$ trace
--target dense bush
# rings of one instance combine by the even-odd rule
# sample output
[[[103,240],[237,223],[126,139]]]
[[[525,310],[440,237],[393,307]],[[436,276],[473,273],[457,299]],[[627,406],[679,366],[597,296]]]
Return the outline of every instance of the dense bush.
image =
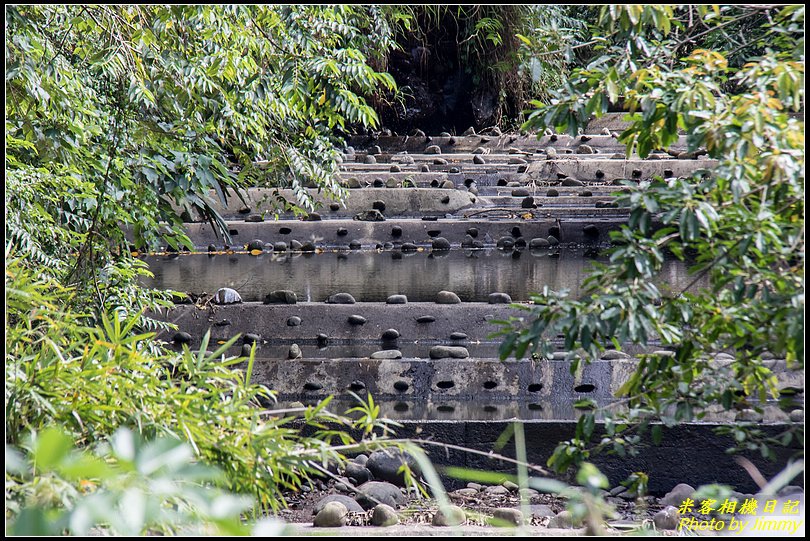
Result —
[[[579,421],[577,439],[561,444],[550,463],[561,469],[587,458],[595,448],[624,454],[627,445],[638,440],[637,429],[657,420],[666,425],[703,418],[710,408],[761,410],[768,398],[788,411],[801,406],[787,393],[781,396],[770,358],[785,359],[789,370],[802,370],[804,363],[804,123],[800,115],[804,98],[804,7],[726,7],[613,6],[603,8],[592,60],[575,72],[549,105],[538,103],[526,126],[563,128],[576,135],[577,126],[605,112],[621,98],[629,111],[630,126],[618,136],[631,152],[646,158],[652,151],[668,149],[683,132],[693,158],[704,153],[718,162],[710,171],[698,170],[692,178],[656,178],[639,183],[626,181],[629,193],[620,194],[619,204],[630,211],[629,224],[610,236],[615,245],[607,265],[597,265],[586,281],[585,294],[573,300],[564,292],[542,291],[526,309],[526,323],[516,320],[505,326],[501,356],[551,355],[547,336],[565,335],[565,347],[582,355],[572,360],[571,371],[578,372],[581,362],[597,359],[606,345],[628,342],[647,345],[656,336],[674,355],[649,355],[620,390],[625,413],[614,415],[604,408],[606,435],[593,445],[595,411],[587,412]],[[757,423],[740,422],[730,429],[741,448],[772,456],[771,447],[803,440],[803,426],[796,423],[777,439],[765,438]],[[652,282],[667,253],[682,259],[693,254],[695,279],[680,291],[662,291]],[[749,33],[747,42],[728,49],[735,39],[722,40],[723,31],[757,19],[762,25]],[[749,55],[741,68],[730,67],[728,57],[743,50]],[[729,365],[712,361],[717,352],[732,352],[737,360]],[[725,47],[714,51],[699,47],[708,42]],[[653,426],[653,438],[661,437],[661,425]]]

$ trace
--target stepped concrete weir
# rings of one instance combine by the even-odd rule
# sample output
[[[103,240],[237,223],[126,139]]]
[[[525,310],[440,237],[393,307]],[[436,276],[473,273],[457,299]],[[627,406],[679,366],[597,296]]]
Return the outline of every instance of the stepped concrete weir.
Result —
[[[372,394],[383,415],[401,424],[396,435],[490,451],[510,422],[523,422],[529,460],[544,465],[559,441],[573,437],[580,399],[590,398],[600,406],[623,407],[615,393],[632,373],[640,355],[664,348],[654,340],[647,349],[623,344],[621,352],[610,350],[574,375],[561,336],[553,340],[556,350],[552,359],[499,360],[498,321],[527,315],[511,304],[529,305],[531,292],[565,288],[578,295],[591,262],[605,257],[611,233],[627,221],[628,211],[615,203],[627,184],[647,179],[711,174],[714,161],[686,154],[683,137],[669,150],[641,160],[610,135],[505,136],[353,137],[343,153],[338,180],[346,189],[347,199],[341,204],[309,189],[318,207],[304,218],[275,210],[270,203],[278,198],[295,199],[290,189],[254,188],[216,208],[226,220],[229,236],[221,236],[198,216],[187,216],[186,230],[197,249],[194,253],[157,253],[146,256],[156,276],[148,284],[190,294],[160,317],[178,325],[178,331],[162,331],[159,338],[198,349],[204,333],[211,332],[211,346],[242,335],[232,348],[234,355],[256,343],[253,379],[275,391],[277,402],[264,404],[268,411],[313,404],[333,394],[332,409],[341,413],[354,405],[355,397]],[[741,419],[739,412],[709,411],[701,421],[664,429],[661,444],[643,441],[641,453],[633,458],[602,455],[591,458],[615,484],[637,470],[649,473],[651,493],[664,493],[677,484],[726,483],[745,491],[756,488],[747,473],[724,451],[731,443],[713,431]],[[427,445],[426,449],[435,463],[505,471],[509,465],[456,450]],[[692,280],[683,262],[667,260],[657,282],[664,289],[678,290]],[[778,435],[792,419],[773,402],[756,421],[765,435]],[[788,370],[783,361],[773,360],[780,389],[804,392],[803,374]],[[775,475],[794,450],[786,447],[773,463],[749,456],[766,478]],[[237,297],[217,294],[221,287],[237,291],[239,303],[217,304]],[[618,117],[601,121],[596,132],[622,124]],[[709,361],[720,366],[735,362],[735,352]]]

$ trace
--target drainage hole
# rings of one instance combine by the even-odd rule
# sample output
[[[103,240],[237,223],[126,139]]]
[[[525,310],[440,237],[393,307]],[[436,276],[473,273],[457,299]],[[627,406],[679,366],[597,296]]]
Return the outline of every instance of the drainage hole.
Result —
[[[404,381],[398,381],[393,384],[394,389],[400,392],[404,392],[408,390],[409,388],[409,384]]]
[[[320,383],[314,382],[308,382],[304,384],[304,389],[310,391],[314,391],[322,389],[323,387]]]
[[[437,387],[441,389],[449,389],[454,387],[454,382],[452,381],[441,381],[437,383]]]
[[[437,407],[437,411],[444,413],[451,413],[455,411],[455,408],[452,406],[446,405],[442,405]]]
[[[427,232],[429,237],[433,238],[438,237],[441,233],[441,231],[439,230],[430,230]]]
[[[594,385],[590,384],[582,384],[582,385],[575,386],[574,391],[580,393],[588,393],[593,392],[596,388]]]
[[[283,235],[286,235],[291,233],[291,229],[287,227],[282,227],[281,229],[280,227],[279,233]]]
[[[409,407],[407,403],[401,402],[399,402],[394,405],[394,410],[398,412],[403,412],[408,411]]]
[[[538,411],[543,409],[542,405],[538,403],[532,403],[528,404],[528,410]]]
[[[493,381],[486,381],[488,382],[484,382],[483,387],[488,390],[491,390],[497,387],[497,382]]]
[[[235,236],[239,234],[237,229],[229,229],[229,234],[233,236]]]
[[[483,407],[483,411],[489,413],[493,413],[498,411],[498,408],[495,406],[489,405],[487,405]]]
[[[359,381],[354,381],[350,384],[349,389],[354,392],[356,392],[366,388],[366,386],[364,382],[357,380]]]
[[[528,391],[531,392],[538,392],[542,390],[543,386],[541,383],[533,383],[535,384],[530,384],[528,387]]]

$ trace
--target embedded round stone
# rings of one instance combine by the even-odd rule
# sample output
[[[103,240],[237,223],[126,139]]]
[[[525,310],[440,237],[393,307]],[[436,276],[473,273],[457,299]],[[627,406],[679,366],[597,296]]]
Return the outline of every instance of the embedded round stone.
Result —
[[[398,173],[402,170],[400,166],[396,164],[392,164],[390,168],[390,172],[394,173]]]
[[[581,197],[592,197],[594,193],[589,190],[584,190],[579,193],[580,198]]]
[[[535,208],[536,206],[534,198],[530,196],[526,196],[522,201],[521,204],[521,208],[530,209]]]
[[[551,147],[550,147],[546,149],[546,153],[547,159],[556,159],[557,157],[557,152],[555,148]]]
[[[324,505],[320,512],[316,514],[313,520],[313,525],[316,527],[343,527],[346,523],[346,515],[348,514],[348,510],[344,504],[337,501],[330,501]]]
[[[461,246],[465,248],[470,248],[474,247],[475,242],[474,238],[470,235],[466,234],[463,238],[461,242]]]
[[[451,333],[450,338],[453,340],[466,340],[468,336],[467,335],[466,333],[460,332],[455,332]]]
[[[418,246],[416,244],[408,242],[406,242],[401,245],[401,250],[404,252],[413,252],[418,250]]]
[[[257,239],[249,242],[247,248],[249,252],[256,250],[260,251],[264,250],[264,243],[261,239]]]
[[[351,240],[349,244],[349,248],[353,250],[358,250],[362,248],[362,244],[359,241],[355,240]]]
[[[499,292],[494,292],[488,295],[488,304],[508,304],[512,302],[511,298],[508,294]]]
[[[255,214],[250,214],[245,218],[245,222],[263,222],[264,220],[263,216],[261,214],[257,214],[253,213]]]
[[[392,507],[385,504],[379,504],[374,507],[371,518],[372,525],[382,527],[392,526],[399,523],[399,518],[396,512]]]
[[[549,197],[557,197],[560,195],[559,194],[558,190],[551,188],[553,189],[549,189],[546,194],[548,198]]]
[[[595,152],[593,148],[589,145],[585,144],[581,144],[577,149],[577,154],[594,154]]]
[[[480,154],[476,154],[473,158],[473,163],[476,164],[485,164],[487,163],[485,159]]]
[[[448,163],[448,161],[446,159],[442,158],[437,158],[433,160],[433,164],[436,165],[447,165]]]
[[[473,227],[468,229],[467,228],[466,234],[470,235],[471,237],[476,238],[478,237],[479,231],[477,228]]]
[[[386,205],[384,201],[379,200],[372,202],[372,208],[381,212],[385,211],[386,207]]]
[[[216,245],[212,244],[209,244],[207,248],[208,252],[213,252],[217,251],[217,249]]]
[[[432,240],[432,246],[433,250],[440,250],[445,251],[451,249],[451,244],[446,238],[442,237],[437,237]]]
[[[192,341],[192,337],[189,333],[185,332],[178,332],[174,334],[172,341],[177,345],[188,344]]]
[[[350,315],[348,318],[348,322],[353,325],[363,325],[367,322],[366,318],[360,315]]]
[[[347,293],[337,293],[328,297],[325,303],[332,304],[355,304],[356,302],[354,298],[351,294]]]
[[[260,338],[260,336],[254,333],[248,333],[244,335],[243,339],[243,343],[247,345],[259,342]]]
[[[364,163],[367,164],[376,164],[377,162],[376,158],[372,155],[367,155],[364,160]]]
[[[513,197],[528,197],[529,193],[528,189],[524,188],[516,188],[511,191],[512,198]]]
[[[576,179],[568,178],[567,178],[562,181],[562,185],[564,186],[571,187],[580,187],[585,185],[583,182]]]
[[[372,209],[358,213],[353,217],[354,220],[361,221],[368,221],[372,222],[379,221],[385,221],[385,217],[383,215],[380,211],[376,209]]]
[[[220,288],[215,295],[213,301],[216,304],[235,304],[243,302],[241,297],[238,292],[233,289],[229,288]]]
[[[552,246],[556,246],[560,243],[558,239],[554,236],[550,234],[547,238],[547,242]]]
[[[452,526],[457,526],[465,522],[466,518],[464,510],[460,507],[455,505],[451,505],[440,509],[439,509],[433,517],[432,524],[435,526],[443,527]]]
[[[429,352],[429,357],[432,359],[457,358],[461,359],[470,357],[467,348],[459,346],[452,346],[438,345],[432,347]]]
[[[345,183],[346,186],[351,189],[361,188],[363,186],[362,185],[358,179],[354,177],[353,177],[346,180]]]
[[[311,212],[306,215],[304,221],[321,221],[322,219],[320,214],[316,212]]]
[[[538,249],[547,248],[551,245],[548,240],[543,238],[533,238],[529,243],[529,249]]]
[[[423,315],[425,316],[421,316],[416,319],[417,323],[431,323],[436,321],[435,317],[430,315]]]
[[[406,295],[399,294],[395,294],[388,297],[386,301],[387,304],[407,304],[408,300]]]
[[[428,165],[426,164],[422,164],[420,167],[420,172],[430,172],[430,169]]]
[[[400,332],[395,329],[391,328],[384,331],[383,332],[381,336],[382,339],[390,341],[391,340],[395,340],[399,338],[400,336]]]
[[[297,359],[302,357],[302,352],[299,345],[294,343],[289,347],[288,354],[288,358],[291,359]]]
[[[508,237],[503,237],[499,238],[496,244],[498,248],[507,249],[513,248],[514,246],[514,241],[512,238]]]
[[[296,293],[290,290],[275,290],[266,295],[264,300],[264,304],[297,304],[297,297]]]
[[[287,326],[291,326],[292,327],[296,326],[300,326],[302,321],[300,317],[296,316],[290,316],[286,321]]]
[[[461,303],[460,298],[454,292],[448,291],[439,291],[437,295],[436,302],[438,304],[457,304]]]
[[[388,359],[398,359],[402,358],[402,353],[398,350],[381,350],[373,353],[370,356],[371,359],[383,360]]]
[[[348,230],[345,228],[341,228],[343,227],[337,229],[337,236],[345,236],[348,234]]]
[[[508,159],[508,164],[514,165],[521,164],[525,164],[528,162],[524,159],[519,157],[513,157]]]
[[[424,152],[426,154],[441,154],[442,152],[441,148],[437,145],[431,145],[427,147],[426,148]]]
[[[303,243],[300,248],[300,251],[305,252],[315,252],[316,248],[315,244],[310,241],[306,241],[308,242]]]
[[[288,247],[287,243],[282,241],[280,241],[273,244],[274,251],[281,252],[287,251]]]

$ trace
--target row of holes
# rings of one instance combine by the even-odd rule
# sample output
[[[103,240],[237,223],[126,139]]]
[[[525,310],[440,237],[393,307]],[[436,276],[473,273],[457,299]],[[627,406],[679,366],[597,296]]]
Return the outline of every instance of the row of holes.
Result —
[[[589,393],[595,391],[596,387],[591,384],[582,384],[574,387],[574,391],[578,393]],[[456,384],[451,380],[444,380],[437,382],[436,386],[440,389],[444,390],[454,388]],[[394,389],[400,392],[406,392],[410,387],[408,383],[400,380],[394,383]],[[538,383],[533,383],[528,386],[528,391],[534,393],[542,390],[544,384]],[[304,384],[304,389],[310,391],[319,390],[323,387],[316,383],[308,383]],[[499,384],[494,381],[486,381],[483,385],[484,389],[489,390],[495,389]],[[356,391],[362,390],[366,385],[358,383],[353,383],[349,386],[349,390]]]
[[[436,411],[443,413],[452,413],[456,410],[454,406],[444,404],[446,405],[440,405],[436,407]],[[398,402],[393,406],[394,411],[401,412],[407,412],[410,408],[408,404],[403,402]],[[486,405],[482,408],[485,413],[493,413],[497,412],[499,408],[496,406],[490,405]],[[539,411],[543,410],[543,406],[538,403],[531,403],[527,405],[529,410],[535,411]]]
[[[517,238],[522,236],[520,230],[517,226],[512,228],[511,233],[513,237]],[[433,238],[437,237],[441,234],[441,230],[429,230],[427,233],[429,237]],[[291,229],[287,227],[283,227],[279,229],[279,234],[283,235],[287,235],[292,233]],[[402,233],[401,230],[392,230],[391,236],[396,237],[400,237]],[[229,229],[229,234],[233,236],[238,235],[238,230],[234,229]]]

